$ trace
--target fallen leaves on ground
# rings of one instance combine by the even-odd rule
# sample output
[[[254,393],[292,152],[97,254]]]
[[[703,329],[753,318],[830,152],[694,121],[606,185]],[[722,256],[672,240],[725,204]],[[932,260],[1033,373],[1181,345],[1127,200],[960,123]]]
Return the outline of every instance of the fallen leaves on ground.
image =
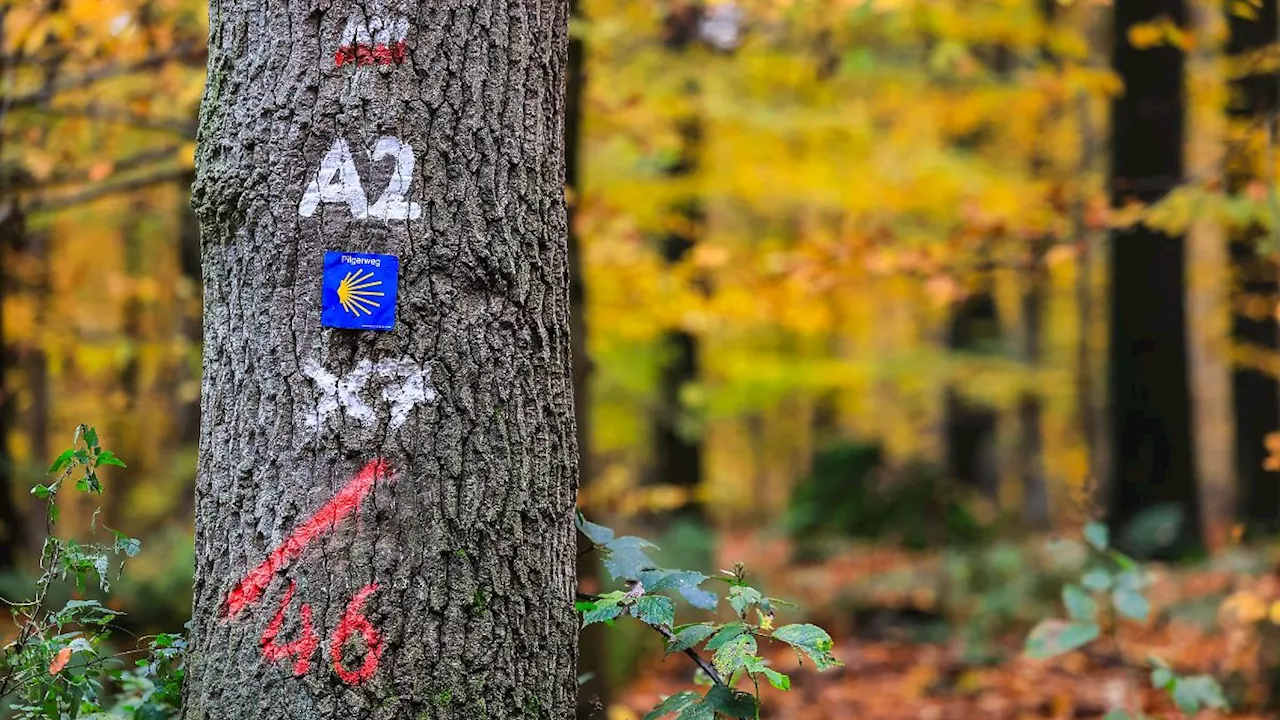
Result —
[[[1181,571],[1154,568],[1150,596],[1156,609],[1151,623],[1122,625],[1118,641],[1128,665],[1121,663],[1115,646],[1107,637],[1084,649],[1049,661],[1030,660],[1021,653],[1024,634],[1011,633],[991,641],[998,659],[986,665],[967,659],[957,633],[940,644],[895,637],[868,639],[849,617],[841,626],[842,602],[853,596],[891,606],[931,609],[940,602],[928,578],[938,570],[938,558],[886,548],[858,548],[816,564],[792,566],[785,541],[749,536],[728,536],[722,542],[720,556],[725,565],[745,559],[771,595],[803,601],[805,611],[832,624],[837,656],[846,666],[820,675],[808,664],[799,668],[795,655],[786,648],[763,645],[760,650],[774,668],[792,675],[791,692],[762,688],[764,707],[760,717],[775,720],[848,720],[866,718],[889,720],[1022,720],[1028,718],[1101,718],[1113,709],[1141,709],[1151,717],[1181,720],[1188,717],[1176,709],[1168,695],[1151,688],[1144,666],[1146,657],[1157,654],[1182,674],[1212,673],[1221,676],[1232,667],[1240,649],[1228,626],[1186,621],[1173,610],[1203,600],[1216,609],[1227,596],[1257,582],[1239,571],[1216,569]],[[615,698],[608,720],[639,720],[665,696],[691,687],[692,669],[686,657],[678,655],[642,663],[636,680]],[[861,595],[867,580],[891,572],[920,578],[920,584],[896,583],[897,591],[882,588]],[[1228,715],[1206,711],[1194,716],[1196,720],[1230,717],[1251,720],[1269,715],[1242,713]]]

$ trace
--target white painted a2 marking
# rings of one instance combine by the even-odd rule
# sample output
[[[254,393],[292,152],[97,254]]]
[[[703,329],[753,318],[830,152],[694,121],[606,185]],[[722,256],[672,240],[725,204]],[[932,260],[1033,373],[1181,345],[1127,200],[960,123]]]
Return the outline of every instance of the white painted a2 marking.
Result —
[[[309,182],[298,206],[299,216],[312,217],[321,204],[346,203],[354,219],[411,220],[421,217],[420,203],[407,200],[406,196],[412,182],[415,158],[412,148],[395,137],[386,136],[379,139],[370,154],[372,162],[376,162],[386,157],[395,157],[396,164],[387,187],[371,207],[347,141],[339,137],[321,160],[319,169]]]

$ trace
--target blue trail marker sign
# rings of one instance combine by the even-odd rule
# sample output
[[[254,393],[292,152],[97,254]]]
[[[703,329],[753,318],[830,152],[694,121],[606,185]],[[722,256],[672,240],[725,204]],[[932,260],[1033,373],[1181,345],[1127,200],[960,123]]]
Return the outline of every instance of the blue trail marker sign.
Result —
[[[397,256],[359,253],[333,252],[325,252],[324,259],[321,324],[325,327],[349,329],[389,331],[394,327],[397,296],[399,262]]]

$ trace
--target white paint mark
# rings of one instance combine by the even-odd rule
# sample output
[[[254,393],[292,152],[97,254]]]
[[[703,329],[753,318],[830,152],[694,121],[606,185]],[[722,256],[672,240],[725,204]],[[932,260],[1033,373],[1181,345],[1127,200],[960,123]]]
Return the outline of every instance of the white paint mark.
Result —
[[[321,204],[346,203],[354,219],[370,219],[394,220],[417,219],[422,215],[420,203],[407,200],[406,196],[412,183],[415,160],[413,149],[396,137],[386,136],[378,140],[371,154],[371,161],[376,162],[386,157],[394,157],[396,163],[387,187],[371,208],[347,141],[339,136],[321,161],[319,169],[306,188],[298,206],[299,216],[312,217]]]
[[[376,424],[377,414],[364,398],[376,397],[389,408],[389,430],[396,430],[407,421],[412,410],[419,404],[434,402],[437,394],[431,384],[429,366],[420,366],[408,359],[385,360],[374,363],[366,359],[360,361],[352,371],[340,377],[329,372],[312,359],[302,365],[302,373],[313,382],[319,392],[319,401],[314,414],[308,414],[303,420],[310,429],[325,425],[336,416],[348,423],[368,427]]]
[[[406,40],[410,26],[407,18],[401,17],[393,19],[376,16],[372,18],[366,23],[359,18],[353,15],[348,21],[343,31],[340,42],[343,46],[358,45],[389,45]]]
[[[321,203],[346,203],[355,219],[364,219],[368,217],[367,198],[347,142],[340,136],[322,159],[319,169],[308,185],[299,204],[298,212],[303,217],[312,217]]]
[[[375,163],[385,157],[394,156],[396,160],[396,165],[387,187],[381,196],[369,210],[369,215],[376,218],[392,220],[417,219],[422,214],[419,203],[408,201],[405,196],[410,188],[415,162],[414,152],[410,146],[401,142],[398,138],[387,136],[379,139],[371,157]]]

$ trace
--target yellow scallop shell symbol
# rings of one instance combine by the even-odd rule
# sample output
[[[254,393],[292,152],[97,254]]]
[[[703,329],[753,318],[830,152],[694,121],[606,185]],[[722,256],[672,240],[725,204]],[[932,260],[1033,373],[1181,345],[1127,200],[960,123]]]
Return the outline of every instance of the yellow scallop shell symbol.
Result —
[[[347,274],[339,284],[336,291],[340,303],[345,311],[357,317],[361,315],[372,315],[372,310],[380,308],[380,303],[375,298],[384,296],[383,292],[372,290],[382,285],[382,280],[371,281],[374,273],[368,271],[354,270]]]

